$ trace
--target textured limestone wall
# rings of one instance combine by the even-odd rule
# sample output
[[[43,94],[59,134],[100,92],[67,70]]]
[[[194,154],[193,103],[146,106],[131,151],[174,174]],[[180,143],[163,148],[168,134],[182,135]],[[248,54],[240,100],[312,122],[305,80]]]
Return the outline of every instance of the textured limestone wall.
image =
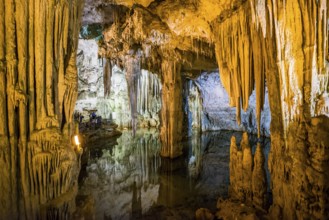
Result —
[[[268,1],[264,3],[256,1],[247,1],[225,19],[218,19],[215,23],[216,51],[223,83],[230,96],[231,104],[239,109],[247,107],[249,96],[252,90],[252,84],[256,85],[256,111],[258,118],[264,98],[264,78],[266,74],[272,121],[271,126],[271,138],[272,142],[269,166],[271,173],[273,200],[271,211],[277,219],[280,215],[285,219],[308,218],[325,218],[328,211],[328,173],[323,170],[329,167],[327,158],[328,152],[328,140],[329,132],[327,128],[328,118],[327,102],[328,82],[328,37],[328,16],[327,1]],[[237,110],[237,118],[239,119],[241,113]]]
[[[89,121],[89,115],[88,110],[97,109],[96,113],[104,119],[111,119],[122,128],[132,127],[132,122],[129,90],[126,70],[120,68],[116,65],[109,65],[110,61],[98,56],[98,45],[95,39],[88,40],[79,39],[77,63],[79,79],[78,94],[78,98],[76,103],[75,110],[81,112],[84,116],[84,121]],[[146,70],[142,69],[139,74],[136,81],[136,89],[135,93],[136,97],[137,127],[158,127],[160,123],[159,114],[161,107],[161,83],[158,76]]]
[[[0,168],[0,186],[1,190],[0,203],[0,219],[26,219],[45,218],[51,214],[57,213],[60,218],[68,217],[74,206],[74,198],[77,188],[77,177],[79,170],[79,153],[74,151],[74,147],[71,141],[71,137],[75,132],[72,118],[77,92],[76,49],[82,0],[52,1],[0,0]]]
[[[256,134],[258,130],[256,116],[256,95],[254,90],[249,99],[249,104],[246,112],[242,111],[241,114],[241,124],[238,125],[235,118],[237,110],[229,105],[229,97],[222,83],[218,72],[212,72],[210,73],[204,72],[197,78],[192,80],[188,80],[189,87],[185,89],[188,90],[188,109],[189,117],[191,121],[189,122],[192,127],[201,129],[202,131],[221,130],[232,130],[245,131]],[[265,94],[265,98],[263,110],[261,116],[260,131],[262,135],[270,136],[270,129],[271,115],[268,99],[268,93],[266,88]]]

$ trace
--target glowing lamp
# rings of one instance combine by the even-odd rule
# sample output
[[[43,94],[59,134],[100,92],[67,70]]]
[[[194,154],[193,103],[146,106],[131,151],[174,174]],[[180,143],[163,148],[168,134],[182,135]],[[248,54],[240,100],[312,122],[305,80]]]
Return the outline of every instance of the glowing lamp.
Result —
[[[74,137],[75,143],[78,147],[80,144],[78,136],[79,135],[75,135]]]
[[[80,144],[78,135],[75,135],[74,137],[75,143],[77,147],[76,150],[80,152],[81,148],[80,149]]]

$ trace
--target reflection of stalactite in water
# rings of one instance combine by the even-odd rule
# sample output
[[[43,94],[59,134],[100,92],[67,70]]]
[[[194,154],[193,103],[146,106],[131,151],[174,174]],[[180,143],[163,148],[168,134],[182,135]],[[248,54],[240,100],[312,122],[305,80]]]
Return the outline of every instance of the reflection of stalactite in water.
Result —
[[[192,147],[192,154],[189,160],[189,167],[188,165],[190,177],[196,179],[199,177],[202,167],[202,156],[201,143],[201,139],[197,132],[196,134],[195,134],[192,135],[191,145]]]
[[[242,138],[240,145],[241,146],[242,154],[242,176],[243,182],[242,180],[243,187],[243,191],[245,196],[245,200],[248,202],[252,202],[252,177],[253,165],[253,161],[251,149],[249,142],[248,135],[246,132],[244,132]]]
[[[142,216],[142,212],[141,195],[141,189],[137,187],[137,185],[135,181],[132,187],[133,188],[132,203],[132,214],[131,218],[133,219],[140,218]]]
[[[158,172],[161,162],[159,154],[161,144],[157,132],[152,131],[138,130],[133,138],[130,131],[124,131],[121,137],[117,139],[117,145],[110,149],[103,149],[102,157],[90,161],[87,170],[88,174],[80,190],[88,194],[92,193],[95,198],[95,207],[96,219],[101,218],[105,215],[108,219],[112,214],[112,219],[120,217],[125,219],[132,216],[140,216],[142,212],[147,211],[156,201],[159,187]],[[124,210],[128,209],[126,213],[104,213],[104,202]],[[99,198],[98,194],[100,189],[104,195],[104,198]],[[128,195],[123,197],[123,194]]]
[[[237,145],[236,144],[236,140],[235,136],[232,136],[231,140],[230,153],[230,178],[229,195],[234,198],[239,199],[244,199],[244,194],[242,190],[243,188],[242,183],[243,185],[242,173],[242,169],[243,169],[242,165],[242,161],[243,155],[241,150],[239,150]]]

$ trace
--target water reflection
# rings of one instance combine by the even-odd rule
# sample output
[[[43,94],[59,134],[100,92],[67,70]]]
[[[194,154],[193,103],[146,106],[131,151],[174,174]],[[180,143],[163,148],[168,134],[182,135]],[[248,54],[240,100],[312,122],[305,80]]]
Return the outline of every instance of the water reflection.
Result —
[[[79,195],[90,195],[94,200],[94,215],[96,219],[133,219],[146,218],[153,219],[157,217],[172,216],[173,219],[193,219],[196,208],[205,207],[215,210],[216,201],[219,196],[224,197],[228,196],[229,174],[230,139],[233,133],[239,141],[242,133],[225,131],[200,134],[194,134],[184,142],[184,155],[173,160],[160,157],[161,145],[158,130],[138,130],[134,138],[130,131],[124,131],[117,140],[117,144],[113,141],[101,150],[97,147],[98,154],[93,153],[93,146],[89,146],[91,155],[86,168],[86,173],[80,184]],[[254,153],[256,148],[256,140],[251,137],[250,142]],[[266,158],[269,151],[269,143],[264,147]]]

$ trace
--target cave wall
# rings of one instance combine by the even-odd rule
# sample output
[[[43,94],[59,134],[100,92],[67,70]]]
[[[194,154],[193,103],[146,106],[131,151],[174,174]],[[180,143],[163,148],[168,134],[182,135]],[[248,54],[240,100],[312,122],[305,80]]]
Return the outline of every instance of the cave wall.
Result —
[[[126,70],[119,67],[115,64],[110,66],[111,70],[107,80],[104,80],[104,73],[109,71],[106,66],[109,61],[104,58],[98,56],[98,45],[96,39],[79,39],[78,48],[77,64],[79,80],[78,81],[78,96],[75,110],[82,113],[84,117],[84,121],[89,121],[89,115],[88,110],[97,109],[96,113],[104,119],[110,119],[120,127],[125,128],[132,127],[131,122],[131,110],[129,96],[129,91],[126,75]],[[137,83],[136,97],[137,123],[137,127],[158,127],[160,123],[159,114],[161,107],[161,82],[158,76],[143,68],[138,76]]]
[[[264,81],[266,76],[272,120],[271,125],[271,150],[269,162],[273,200],[271,212],[276,219],[281,216],[285,219],[315,218],[324,219],[328,210],[328,172],[323,172],[329,165],[327,158],[328,152],[328,101],[327,97],[328,87],[328,16],[327,1],[268,1],[264,2],[254,1],[248,1],[232,13],[227,14],[215,22],[216,51],[223,83],[230,96],[231,104],[239,109],[246,108],[253,83],[256,85],[256,111],[258,118],[264,99]]]
[[[0,0],[0,168],[0,186],[1,190],[0,203],[0,219],[26,219],[45,218],[52,213],[62,218],[68,217],[74,208],[74,196],[77,191],[77,178],[79,171],[79,152],[75,152],[71,139],[72,135],[76,132],[72,118],[77,92],[76,52],[82,1],[78,0],[50,1]]]
[[[256,94],[254,90],[249,98],[249,102],[247,110],[241,112],[241,124],[239,125],[236,120],[236,108],[229,106],[229,97],[222,83],[218,71],[212,72],[203,72],[197,79],[187,79],[188,87],[183,89],[189,91],[185,95],[188,99],[188,109],[185,110],[189,116],[189,126],[194,129],[198,129],[202,131],[227,130],[247,131],[249,133],[257,134],[258,130],[256,114]],[[270,128],[271,116],[268,98],[267,88],[265,88],[265,97],[263,109],[261,116],[260,129],[261,135],[270,136]]]

